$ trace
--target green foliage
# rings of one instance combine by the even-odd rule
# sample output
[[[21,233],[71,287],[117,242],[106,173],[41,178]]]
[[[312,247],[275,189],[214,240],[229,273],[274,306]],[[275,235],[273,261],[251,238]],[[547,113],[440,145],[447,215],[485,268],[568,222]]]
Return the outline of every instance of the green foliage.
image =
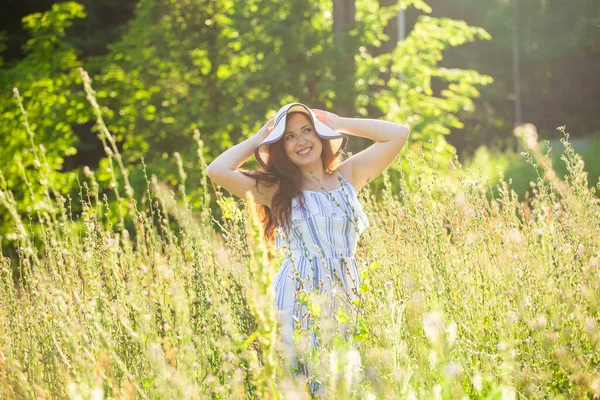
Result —
[[[97,84],[99,101],[109,106],[107,120],[109,128],[123,144],[131,163],[144,156],[154,164],[164,156],[167,161],[162,169],[168,182],[173,175],[167,171],[168,160],[173,151],[190,148],[192,131],[198,129],[213,157],[228,146],[251,133],[264,123],[265,114],[278,108],[281,103],[297,99],[312,103],[322,103],[333,96],[331,65],[336,54],[331,51],[331,19],[324,16],[331,8],[330,2],[278,1],[252,1],[244,2],[216,1],[162,2],[142,1],[124,39],[111,47],[111,54]]]
[[[0,32],[0,67],[2,67],[4,63],[2,56],[1,58],[2,53],[6,50],[6,43],[5,45],[6,38],[6,34],[5,36],[4,32]]]
[[[388,119],[396,121],[406,121],[411,127],[413,141],[420,144],[434,168],[444,168],[454,153],[454,149],[447,143],[444,136],[450,134],[450,129],[463,127],[457,116],[458,112],[474,110],[472,99],[479,95],[477,86],[491,83],[492,79],[473,70],[449,69],[438,66],[443,57],[442,51],[449,46],[456,46],[478,39],[490,39],[489,35],[481,28],[474,28],[461,21],[426,17],[421,17],[406,40],[398,45],[392,54],[372,59],[366,58],[371,69],[383,68],[383,73],[390,69],[390,77],[386,84],[387,89],[379,92],[365,89],[365,94],[359,97],[364,106],[375,103]],[[449,84],[437,93],[433,93],[432,84],[433,78]],[[413,156],[418,156],[419,151],[408,153]],[[405,161],[404,168],[408,168]]]
[[[373,57],[367,53],[365,47],[361,47],[357,57],[358,71],[358,92],[357,103],[359,113],[368,117],[368,109],[375,109],[388,120],[408,123],[411,127],[411,144],[408,151],[397,163],[394,169],[401,169],[411,174],[411,165],[416,165],[426,170],[429,175],[435,170],[445,171],[455,152],[454,148],[446,142],[445,136],[449,134],[452,128],[463,128],[458,115],[465,112],[472,112],[474,108],[473,99],[479,95],[478,86],[490,84],[493,80],[489,76],[480,74],[476,71],[441,67],[439,64],[443,58],[443,51],[449,47],[458,46],[480,39],[490,40],[490,36],[481,28],[471,27],[464,22],[423,16],[418,21],[406,40],[400,42],[392,53]],[[434,91],[433,86],[434,79],[443,83],[443,87]],[[400,175],[397,171],[391,171],[395,183]],[[427,164],[415,162],[420,158],[426,159]],[[381,177],[375,185],[381,185]]]
[[[74,155],[76,142],[71,125],[85,123],[89,118],[81,91],[76,89],[80,81],[77,69],[81,64],[77,59],[73,48],[64,42],[64,32],[74,18],[85,17],[82,7],[76,3],[67,2],[54,5],[50,11],[24,17],[23,22],[31,36],[23,48],[27,51],[26,57],[14,66],[0,70],[0,148],[0,172],[3,177],[2,189],[12,191],[19,205],[19,210],[33,213],[44,208],[43,193],[37,191],[40,180],[47,180],[56,191],[67,192],[74,182],[74,173],[60,173],[65,156]],[[18,88],[26,113],[20,107],[12,87]],[[0,232],[5,233],[10,229],[5,225],[0,228]],[[48,165],[48,170],[41,171],[41,165]]]
[[[465,168],[488,179],[493,192],[497,197],[498,193],[497,184],[503,179],[511,182],[511,186],[521,199],[525,199],[528,192],[531,197],[532,182],[534,185],[540,175],[544,175],[547,169],[542,166],[538,166],[537,170],[528,162],[527,153],[519,153],[512,151],[498,151],[483,146],[478,148],[473,157],[465,162]],[[600,140],[596,136],[580,139],[573,139],[572,144],[584,163],[590,188],[598,186],[600,177],[600,160],[597,155],[600,154]],[[561,144],[557,141],[542,143],[542,153],[548,153],[554,170],[558,176],[562,178],[568,174],[567,166],[561,161],[565,154]]]
[[[477,112],[459,114],[467,129],[454,129],[449,141],[462,152],[472,155],[479,146],[513,148],[517,143],[510,135],[515,122],[515,81],[519,79],[523,123],[532,123],[550,139],[561,138],[555,127],[564,124],[582,135],[596,130],[600,120],[597,110],[597,96],[600,79],[598,73],[598,50],[600,46],[600,37],[597,33],[600,20],[597,0],[576,0],[569,3],[569,8],[559,1],[518,0],[485,2],[485,7],[480,0],[432,0],[431,4],[436,15],[465,20],[470,24],[475,24],[486,29],[493,37],[492,41],[478,42],[449,51],[444,61],[445,65],[458,65],[484,72],[494,78],[495,84],[482,88],[480,98],[476,100]],[[519,61],[519,77],[514,76],[513,57],[517,50]]]
[[[127,164],[136,163],[143,155],[158,170],[165,181],[174,183],[176,175],[171,155],[176,151],[191,148],[193,131],[199,129],[211,159],[225,148],[251,134],[284,102],[301,101],[316,107],[335,109],[338,100],[350,98],[356,114],[366,117],[382,117],[413,125],[416,139],[436,155],[434,161],[442,164],[450,158],[452,151],[443,138],[450,128],[461,126],[456,115],[460,110],[472,110],[472,98],[478,95],[477,86],[491,82],[490,78],[469,70],[439,68],[443,48],[490,37],[480,28],[472,28],[462,22],[433,18],[423,18],[405,42],[399,44],[393,53],[372,57],[365,50],[371,46],[379,46],[384,38],[383,28],[399,7],[382,7],[374,0],[358,3],[356,23],[346,30],[345,37],[338,41],[334,40],[331,1],[292,1],[252,0],[243,2],[194,0],[179,2],[143,0],[123,40],[113,45],[101,75],[95,77],[100,105],[106,106],[105,116],[109,129],[126,150]],[[338,64],[350,55],[357,67],[344,75]],[[433,93],[431,87],[433,78],[448,84],[440,93]],[[430,11],[424,2],[409,2],[426,11]]]

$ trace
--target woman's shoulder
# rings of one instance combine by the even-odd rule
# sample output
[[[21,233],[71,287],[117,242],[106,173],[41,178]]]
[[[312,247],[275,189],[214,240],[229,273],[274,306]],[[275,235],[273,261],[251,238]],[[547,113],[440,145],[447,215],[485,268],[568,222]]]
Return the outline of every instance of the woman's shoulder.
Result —
[[[335,173],[336,172],[342,175],[345,180],[351,184],[352,184],[352,172],[350,166],[346,164],[342,163],[338,167],[334,172]]]
[[[342,175],[342,176],[349,185],[353,188],[355,193],[357,193],[357,191],[354,185],[351,165],[345,163],[341,163],[338,167],[334,172],[334,173],[338,173]]]

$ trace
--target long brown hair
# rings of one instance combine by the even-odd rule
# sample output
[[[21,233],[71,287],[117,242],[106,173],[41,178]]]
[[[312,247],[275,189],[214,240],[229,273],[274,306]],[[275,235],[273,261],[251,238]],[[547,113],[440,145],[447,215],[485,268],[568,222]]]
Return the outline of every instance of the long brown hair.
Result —
[[[284,231],[288,231],[290,227],[292,208],[292,199],[302,194],[302,179],[299,167],[289,160],[284,148],[284,142],[283,137],[269,146],[269,155],[266,168],[260,167],[256,170],[239,170],[243,173],[256,179],[256,187],[258,191],[260,182],[269,187],[279,182],[278,190],[274,193],[271,203],[271,207],[262,204],[258,204],[258,214],[264,229],[264,239],[271,244],[275,241],[276,228],[281,225]],[[342,160],[342,155],[334,156],[330,141],[322,138],[317,135],[322,145],[321,157],[325,171],[331,173],[338,168]],[[302,195],[299,198],[301,207],[305,208],[304,199]],[[311,126],[315,129],[311,120]],[[288,116],[294,113],[290,112]]]

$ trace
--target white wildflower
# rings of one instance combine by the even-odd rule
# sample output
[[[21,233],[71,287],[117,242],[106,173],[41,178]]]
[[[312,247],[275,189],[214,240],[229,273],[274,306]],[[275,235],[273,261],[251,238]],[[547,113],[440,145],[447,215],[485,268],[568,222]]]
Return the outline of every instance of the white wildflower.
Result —
[[[438,360],[437,352],[435,350],[431,350],[429,353],[429,361],[431,366],[434,367],[435,367],[436,364],[437,366]]]
[[[502,400],[515,400],[516,398],[516,391],[514,388],[503,385],[502,384],[500,388],[501,390],[502,396]]]
[[[442,398],[442,388],[440,384],[438,384],[433,387],[433,391],[434,397],[436,400],[440,399],[441,400]]]
[[[444,370],[445,375],[450,379],[456,378],[458,376],[462,373],[462,367],[454,362],[449,362],[446,366]]]
[[[514,228],[513,228],[509,230],[508,231],[505,236],[505,240],[509,243],[516,245],[521,245],[525,243],[525,238],[523,234],[518,230]]]
[[[440,333],[444,330],[443,317],[440,312],[433,312],[427,313],[423,316],[423,327],[426,337],[434,344],[438,344],[440,339]]]
[[[455,342],[458,334],[457,329],[457,323],[453,323],[448,326],[446,330],[447,336],[447,340],[449,345],[452,346]]]
[[[357,351],[352,349],[347,352],[346,355],[345,377],[346,381],[347,391],[350,392],[352,388],[353,381],[358,380],[361,362],[360,361],[360,353]]]
[[[71,400],[83,400],[83,398],[79,392],[77,385],[72,382],[68,384],[66,389],[68,396]]]
[[[103,400],[104,398],[104,392],[102,387],[96,387],[91,391],[90,395],[90,399],[93,400]]]
[[[535,317],[534,327],[537,329],[541,329],[545,327],[548,321],[546,316],[544,314],[540,314]]]
[[[585,328],[589,335],[596,333],[594,332],[597,332],[597,326],[595,321],[593,318],[587,317],[585,320]]]
[[[477,373],[471,377],[471,381],[473,386],[475,390],[480,391],[481,391],[483,387],[482,382],[482,375],[479,373]]]

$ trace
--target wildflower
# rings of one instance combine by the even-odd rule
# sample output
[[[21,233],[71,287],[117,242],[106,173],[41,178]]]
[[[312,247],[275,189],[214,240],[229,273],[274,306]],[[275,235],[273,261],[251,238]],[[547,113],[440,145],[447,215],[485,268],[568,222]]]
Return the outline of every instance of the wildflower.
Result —
[[[429,361],[431,366],[434,367],[438,362],[438,356],[436,351],[435,350],[431,350],[429,353]]]
[[[345,374],[347,389],[348,392],[350,392],[353,380],[358,377],[358,373],[360,369],[360,353],[355,350],[349,350],[346,355],[347,362],[345,368]]]
[[[448,326],[446,330],[447,334],[447,340],[449,345],[452,346],[456,340],[457,336],[457,323],[453,323]]]
[[[556,179],[557,177],[555,172],[553,171],[555,170],[547,170],[545,173],[545,179],[552,180]]]
[[[434,394],[434,398],[437,399],[441,399],[442,397],[442,388],[440,384],[438,384],[434,386],[433,390]]]
[[[482,382],[482,377],[480,373],[476,373],[475,375],[471,377],[471,382],[476,391],[481,391],[483,387]]]
[[[102,400],[104,397],[104,392],[102,387],[96,387],[91,391],[90,395],[90,398],[93,400]]]
[[[537,315],[534,323],[534,327],[538,329],[541,329],[545,327],[547,323],[547,318],[544,314],[541,314]]]
[[[388,281],[384,283],[384,287],[388,288],[392,286],[392,282],[390,281]]]
[[[426,336],[433,344],[437,344],[439,341],[441,332],[443,331],[444,327],[442,314],[438,312],[433,312],[431,313],[426,313],[423,317],[423,328]]]
[[[513,131],[513,135],[521,139],[525,148],[529,150],[535,150],[538,146],[538,134],[535,125],[531,124],[526,124],[516,127]]]
[[[545,230],[542,228],[536,228],[538,229],[534,229],[534,233],[539,237],[541,237],[545,234]]]
[[[518,320],[518,314],[513,310],[509,310],[507,314],[507,321],[511,324],[515,324]]]
[[[502,396],[502,400],[512,400],[516,399],[516,391],[514,388],[503,385],[502,384],[500,388],[501,390]]]
[[[77,385],[72,382],[67,385],[66,391],[69,396],[69,398],[78,400],[83,398],[79,392]]]
[[[597,332],[597,327],[596,323],[594,319],[589,317],[586,317],[585,322],[585,328],[588,334],[590,334],[590,335],[596,332]]]
[[[506,241],[512,244],[519,245],[523,244],[525,242],[525,238],[523,234],[518,230],[514,228],[511,228],[507,233],[505,237]]]
[[[451,379],[452,379],[458,376],[462,373],[462,369],[461,366],[453,362],[451,362],[446,365],[444,372],[446,376],[447,377]]]

